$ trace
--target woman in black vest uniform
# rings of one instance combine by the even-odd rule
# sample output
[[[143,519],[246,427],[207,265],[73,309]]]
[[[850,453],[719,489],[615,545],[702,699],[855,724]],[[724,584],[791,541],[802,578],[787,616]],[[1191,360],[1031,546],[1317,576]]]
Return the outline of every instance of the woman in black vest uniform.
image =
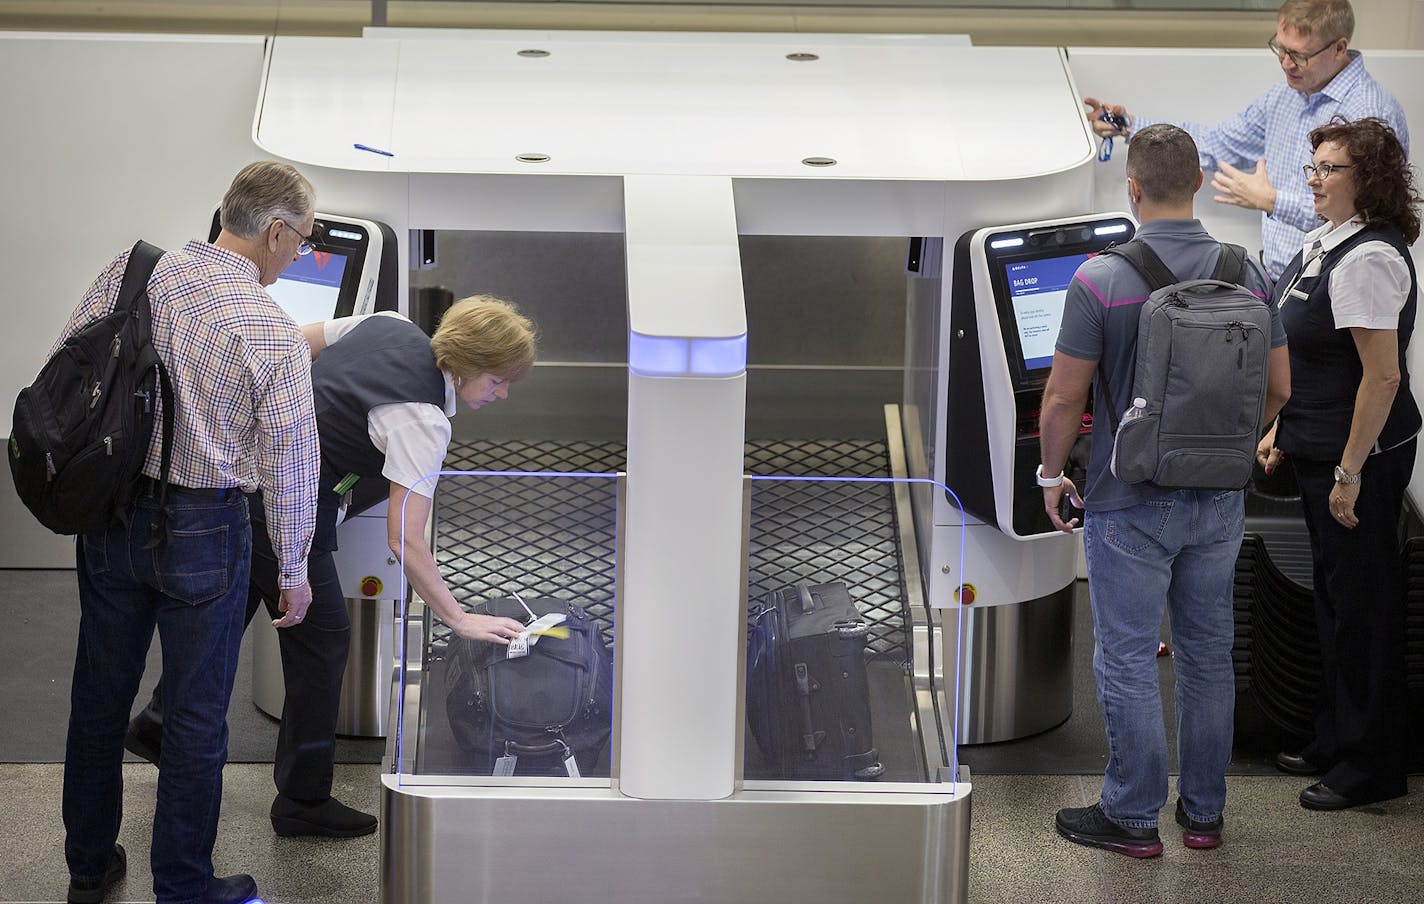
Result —
[[[525,629],[516,620],[464,612],[448,588],[424,536],[436,483],[424,477],[441,470],[451,437],[450,421],[460,400],[473,410],[508,396],[509,384],[525,375],[534,364],[534,325],[506,301],[478,295],[452,304],[432,338],[403,316],[389,312],[308,324],[301,329],[312,350],[312,390],[321,454],[316,524],[307,565],[314,598],[302,622],[278,630],[286,693],[273,770],[278,791],[270,812],[276,834],[354,837],[374,832],[377,819],[331,798],[336,724],[351,627],[333,555],[338,521],[388,497],[388,538],[392,551],[399,555],[411,587],[457,636],[503,644]],[[265,602],[269,615],[279,620],[278,566],[267,539],[261,493],[249,497],[253,535],[253,561],[248,602],[248,622]],[[162,712],[158,688],[147,709],[132,721],[125,742],[129,751],[158,763]]]
[[[1312,547],[1314,592],[1323,670],[1313,741],[1298,755],[1282,753],[1276,762],[1284,772],[1322,777],[1299,794],[1302,807],[1318,810],[1336,810],[1406,794],[1404,578],[1396,530],[1414,462],[1421,415],[1410,390],[1405,356],[1415,319],[1418,282],[1408,248],[1419,236],[1418,196],[1404,147],[1384,120],[1372,118],[1349,122],[1338,119],[1312,131],[1313,163],[1304,167],[1318,214],[1328,222],[1305,236],[1305,247],[1283,273],[1274,295],[1289,339],[1293,394],[1257,453],[1269,473],[1284,453],[1293,461]]]

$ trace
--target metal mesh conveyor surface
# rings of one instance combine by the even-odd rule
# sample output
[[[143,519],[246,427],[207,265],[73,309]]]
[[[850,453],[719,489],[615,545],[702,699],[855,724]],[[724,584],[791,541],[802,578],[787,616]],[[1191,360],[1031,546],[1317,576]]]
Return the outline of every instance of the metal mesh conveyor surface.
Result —
[[[560,596],[576,600],[602,627],[607,641],[612,642],[616,540],[616,488],[613,481],[502,477],[445,477],[438,483],[435,506],[435,546],[438,560],[456,598],[469,603],[517,590],[521,595]],[[870,657],[902,664],[908,659],[908,624],[891,485],[878,483],[818,483],[770,480],[753,483],[748,588],[751,597],[797,581],[845,581],[870,627]],[[612,473],[625,468],[626,450],[622,443],[478,441],[451,445],[446,470],[537,471]],[[755,475],[890,477],[884,441],[790,440],[746,443],[746,472]],[[447,642],[449,629],[438,623],[431,628],[431,643]]]

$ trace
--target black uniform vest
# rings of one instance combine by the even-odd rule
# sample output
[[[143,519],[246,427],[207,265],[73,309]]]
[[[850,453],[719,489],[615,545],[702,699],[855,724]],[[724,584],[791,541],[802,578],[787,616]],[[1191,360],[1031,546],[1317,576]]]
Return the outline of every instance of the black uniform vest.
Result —
[[[1391,448],[1417,434],[1421,425],[1420,412],[1411,393],[1406,354],[1414,323],[1417,300],[1417,274],[1407,245],[1397,228],[1364,228],[1325,255],[1318,276],[1295,279],[1302,266],[1303,254],[1298,254],[1277,282],[1273,302],[1279,303],[1281,294],[1295,288],[1279,311],[1288,339],[1291,368],[1291,396],[1280,416],[1275,445],[1289,454],[1311,460],[1338,461],[1348,440],[1357,392],[1364,371],[1349,329],[1336,329],[1329,294],[1329,274],[1351,249],[1368,241],[1383,241],[1398,250],[1409,268],[1411,284],[1397,325],[1400,383],[1390,412],[1375,446],[1375,451]]]
[[[422,402],[444,407],[447,386],[434,358],[429,339],[415,324],[400,318],[372,315],[318,355],[312,366],[313,395],[321,452],[321,472],[313,550],[335,550],[336,516],[342,496],[333,489],[348,473],[359,476],[348,515],[372,506],[389,495],[389,483],[381,474],[386,456],[369,440],[368,413],[379,405],[404,402]]]

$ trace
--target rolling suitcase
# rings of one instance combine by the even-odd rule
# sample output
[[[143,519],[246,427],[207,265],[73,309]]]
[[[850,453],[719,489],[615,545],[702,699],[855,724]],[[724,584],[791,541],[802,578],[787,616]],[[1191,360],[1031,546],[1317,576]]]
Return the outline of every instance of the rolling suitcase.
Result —
[[[750,732],[774,772],[781,778],[856,781],[876,778],[885,771],[873,743],[865,655],[868,629],[842,582],[817,585],[799,584],[773,591],[756,600],[749,610],[746,707]]]
[[[523,606],[517,599],[499,598],[476,605],[472,611],[528,621],[526,607],[538,617],[560,612],[566,617],[558,627],[568,628],[567,638],[549,634],[529,638],[526,655],[510,656],[511,646],[454,637],[447,650],[446,711],[454,739],[470,758],[470,766],[476,773],[499,775],[607,775],[612,704],[613,660],[597,626],[580,607],[555,598],[526,598]]]

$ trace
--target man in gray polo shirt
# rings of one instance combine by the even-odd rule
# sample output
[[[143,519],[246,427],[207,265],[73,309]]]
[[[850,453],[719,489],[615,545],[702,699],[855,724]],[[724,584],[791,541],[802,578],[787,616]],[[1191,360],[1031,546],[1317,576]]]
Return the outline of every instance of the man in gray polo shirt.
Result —
[[[1167,800],[1167,756],[1156,661],[1164,604],[1168,609],[1175,648],[1177,729],[1180,771],[1176,817],[1188,847],[1218,846],[1226,797],[1225,768],[1232,750],[1234,688],[1231,652],[1233,641],[1232,582],[1243,531],[1243,491],[1172,490],[1118,481],[1108,467],[1113,441],[1110,423],[1128,409],[1133,378],[1139,313],[1149,286],[1125,259],[1102,254],[1082,264],[1069,287],[1051,373],[1041,405],[1041,484],[1047,511],[1056,528],[1071,532],[1079,519],[1063,520],[1059,506],[1065,491],[1079,508],[1085,507],[1073,482],[1061,476],[1092,386],[1095,399],[1093,442],[1087,475],[1084,537],[1095,639],[1094,668],[1110,753],[1099,804],[1057,812],[1056,830],[1071,841],[1136,857],[1161,854],[1157,816]],[[1203,179],[1195,143],[1183,129],[1163,124],[1142,128],[1128,148],[1127,189],[1132,212],[1142,224],[1137,234],[1180,280],[1211,276],[1221,248],[1193,215],[1193,198]],[[1273,309],[1266,421],[1272,419],[1290,392],[1284,332]],[[1256,260],[1249,260],[1244,284],[1265,301],[1270,283]]]

